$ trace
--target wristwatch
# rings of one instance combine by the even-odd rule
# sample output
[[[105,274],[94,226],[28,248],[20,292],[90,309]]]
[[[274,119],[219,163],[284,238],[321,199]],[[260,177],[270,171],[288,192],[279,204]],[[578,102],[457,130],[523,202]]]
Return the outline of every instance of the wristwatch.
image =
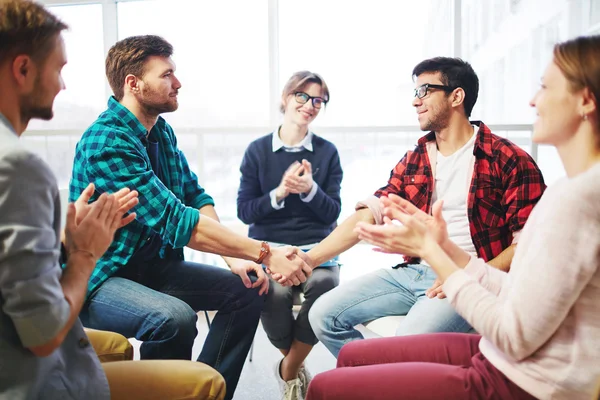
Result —
[[[258,264],[262,264],[263,261],[267,256],[270,252],[270,248],[269,244],[265,241],[264,240],[261,244],[261,247],[259,256],[255,262]]]

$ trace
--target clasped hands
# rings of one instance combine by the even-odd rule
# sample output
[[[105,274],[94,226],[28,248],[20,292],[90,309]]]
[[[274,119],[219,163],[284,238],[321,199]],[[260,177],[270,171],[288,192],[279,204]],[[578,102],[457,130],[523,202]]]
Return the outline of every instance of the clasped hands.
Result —
[[[439,200],[435,202],[432,208],[432,215],[427,214],[408,201],[394,194],[390,194],[386,197],[380,197],[384,217],[382,225],[375,225],[363,222],[358,222],[354,230],[358,235],[359,239],[363,240],[375,246],[374,250],[382,253],[399,254],[427,259],[428,254],[434,246],[440,245],[443,249],[445,243],[449,240],[446,223],[442,215],[443,201]],[[446,297],[442,290],[442,282],[438,278],[431,287],[425,292],[429,298],[442,298]]]
[[[282,201],[284,199],[290,194],[308,194],[311,190],[314,183],[312,175],[312,167],[310,162],[304,159],[300,162],[296,161],[290,165],[283,175],[280,183],[276,190],[275,194],[278,202]]]
[[[264,271],[262,266],[253,262],[241,260],[230,265],[232,272],[240,277],[247,288],[253,288],[260,287],[259,291],[259,295],[268,293],[269,287],[269,280],[266,274],[270,274],[274,281],[284,286],[291,286],[298,285],[306,281],[308,277],[312,275],[313,262],[305,252],[294,246],[285,246],[281,247],[272,247],[270,253],[262,262],[267,267]],[[253,284],[247,273],[252,271],[257,275],[257,279]]]

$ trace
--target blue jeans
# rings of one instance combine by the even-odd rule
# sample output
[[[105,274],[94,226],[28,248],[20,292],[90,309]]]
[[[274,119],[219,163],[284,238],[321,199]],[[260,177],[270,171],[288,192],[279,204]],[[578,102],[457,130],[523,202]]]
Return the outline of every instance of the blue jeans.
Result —
[[[440,332],[469,332],[471,327],[454,309],[446,299],[429,299],[424,293],[434,283],[436,276],[429,266],[418,264],[396,269],[383,269],[342,284],[321,296],[315,303],[309,313],[309,321],[317,337],[336,358],[343,345],[357,339],[363,339],[362,335],[354,326],[385,316],[406,315],[395,332],[398,336]]]
[[[223,375],[227,386],[226,400],[232,398],[255,333],[264,302],[264,297],[258,295],[258,289],[246,289],[240,278],[226,269],[178,260],[154,259],[144,266],[129,265],[115,277],[110,278],[92,294],[82,309],[81,320],[86,327],[116,332],[128,337],[134,337],[143,342],[140,349],[141,359],[191,359],[193,343],[197,334],[196,323],[197,317],[196,312],[202,310],[218,310],[206,339],[198,360],[213,367]]]

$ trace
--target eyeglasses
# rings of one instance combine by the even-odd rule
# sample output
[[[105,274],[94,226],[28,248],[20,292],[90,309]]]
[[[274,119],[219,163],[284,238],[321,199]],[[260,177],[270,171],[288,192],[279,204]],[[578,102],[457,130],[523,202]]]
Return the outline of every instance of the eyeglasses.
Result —
[[[297,92],[293,95],[295,95],[295,100],[300,104],[304,104],[311,100],[312,104],[315,109],[319,109],[323,106],[321,105],[327,104],[327,100],[324,99],[320,97],[313,97],[303,92]]]
[[[429,88],[430,89],[440,89],[449,92],[453,91],[455,88],[448,86],[443,85],[429,84],[428,83],[422,85],[415,89],[414,96],[420,99],[425,97],[428,93]]]

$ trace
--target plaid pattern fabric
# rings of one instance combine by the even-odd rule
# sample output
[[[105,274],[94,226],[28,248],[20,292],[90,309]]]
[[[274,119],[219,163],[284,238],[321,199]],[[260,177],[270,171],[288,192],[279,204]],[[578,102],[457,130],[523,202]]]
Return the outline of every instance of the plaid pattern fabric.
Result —
[[[474,174],[470,187],[468,199],[468,214],[470,231],[478,256],[486,261],[493,259],[512,243],[514,233],[522,229],[533,208],[540,198],[546,187],[541,172],[533,159],[522,149],[507,139],[492,134],[489,128],[479,120],[471,123],[479,126],[474,148],[475,161]],[[392,193],[401,196],[425,212],[430,213],[434,182],[430,163],[425,144],[435,140],[435,133],[431,132],[419,139],[415,151],[408,151],[392,171],[387,185],[376,191],[374,195],[378,197]],[[405,257],[407,263],[419,263],[418,259]]]
[[[159,180],[153,172],[146,148],[148,132],[133,114],[113,97],[108,100],[108,108],[85,132],[76,147],[72,178],[69,190],[69,200],[73,202],[91,181],[96,185],[94,200],[103,192],[115,192],[124,187],[137,190],[139,194],[139,203],[134,210],[137,215],[136,220],[116,233],[114,242],[97,264],[88,284],[88,295],[128,262],[132,255],[144,245],[154,232],[159,234],[163,243],[161,250],[163,256],[166,246],[181,248],[189,242],[193,230],[199,219],[199,209],[206,205],[214,205],[214,201],[198,183],[196,175],[191,171],[184,155],[177,147],[176,137],[171,127],[160,116],[151,133],[158,139],[163,180]]]

